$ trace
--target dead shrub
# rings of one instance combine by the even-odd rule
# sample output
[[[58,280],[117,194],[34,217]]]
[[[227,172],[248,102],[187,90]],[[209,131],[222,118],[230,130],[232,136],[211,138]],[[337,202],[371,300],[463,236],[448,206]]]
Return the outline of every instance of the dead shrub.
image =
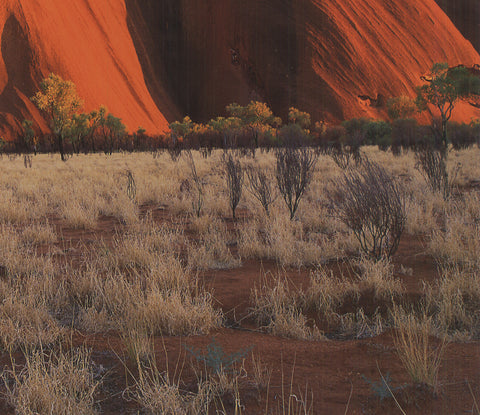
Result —
[[[247,179],[248,181],[247,190],[259,201],[268,217],[270,213],[269,209],[271,204],[276,200],[276,196],[274,194],[274,189],[272,186],[270,176],[267,171],[259,168],[252,167],[246,170]]]
[[[233,158],[231,154],[224,154],[223,160],[225,171],[227,183],[227,187],[229,199],[229,204],[232,211],[232,215],[234,219],[236,218],[235,213],[237,207],[240,201],[242,194],[244,175],[242,167],[239,160]]]
[[[315,165],[317,160],[317,156],[311,148],[303,147],[284,147],[276,151],[276,169],[275,173],[277,181],[278,188],[285,202],[290,213],[290,219],[294,218],[300,201],[312,179]]]
[[[432,190],[441,194],[445,200],[448,199],[452,191],[453,183],[459,170],[459,166],[456,166],[452,173],[447,171],[446,157],[442,150],[437,149],[431,146],[425,146],[415,151],[416,164],[416,168],[422,173]]]
[[[405,195],[402,188],[385,169],[376,163],[365,160],[360,168],[348,170],[341,179],[332,181],[332,187],[328,192],[328,197],[334,212],[344,224],[351,229],[358,240],[364,253],[377,260],[383,257],[390,257],[397,250],[406,220]]]

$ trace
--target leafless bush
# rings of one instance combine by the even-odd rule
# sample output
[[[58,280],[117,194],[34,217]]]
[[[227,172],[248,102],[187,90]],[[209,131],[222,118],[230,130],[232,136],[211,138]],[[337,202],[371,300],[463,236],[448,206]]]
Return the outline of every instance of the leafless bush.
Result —
[[[458,171],[459,167],[457,166],[450,176],[446,165],[446,159],[441,150],[440,150],[427,146],[417,150],[415,156],[417,162],[416,167],[424,176],[427,182],[434,192],[439,192],[446,200],[450,196],[452,189],[454,180]]]
[[[132,201],[135,201],[136,195],[136,185],[135,180],[131,171],[132,170],[127,170],[125,174],[126,174],[127,180],[127,194],[128,198]]]
[[[317,156],[311,148],[305,147],[285,147],[277,150],[276,155],[276,177],[279,190],[290,212],[290,219],[294,218],[300,200],[310,183],[312,178],[315,165],[317,160]]]
[[[28,154],[25,154],[24,157],[24,164],[25,168],[31,168],[32,166],[32,156]]]
[[[329,199],[338,216],[354,233],[359,242],[364,253],[375,259],[379,259],[383,257],[390,257],[397,249],[406,222],[405,197],[402,189],[387,171],[376,163],[364,160],[361,167],[347,171],[342,178],[333,182],[332,188],[328,193]]]
[[[242,195],[242,190],[244,177],[244,173],[241,165],[239,160],[233,158],[231,154],[225,153],[223,158],[227,182],[227,186],[229,197],[229,202],[232,213],[233,218],[235,219],[235,212]]]
[[[200,217],[204,202],[204,186],[202,181],[198,176],[193,156],[190,150],[186,151],[187,157],[187,162],[190,168],[192,180],[194,184],[195,190],[195,194],[192,194],[192,207],[197,217]],[[192,192],[192,190],[189,186],[189,192]]]
[[[267,171],[263,169],[253,167],[246,170],[246,173],[248,182],[247,189],[261,204],[264,209],[267,216],[269,216],[269,208],[272,203],[276,200],[276,196],[274,194],[274,190],[272,187],[270,177]]]

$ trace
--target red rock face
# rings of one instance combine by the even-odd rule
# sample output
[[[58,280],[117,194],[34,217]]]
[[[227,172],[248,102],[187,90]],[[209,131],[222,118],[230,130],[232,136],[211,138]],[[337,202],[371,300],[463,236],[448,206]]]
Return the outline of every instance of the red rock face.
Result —
[[[18,131],[19,125],[24,118],[34,119],[45,131],[47,127],[29,99],[38,89],[39,81],[51,72],[59,73],[63,78],[73,80],[80,96],[84,99],[86,112],[95,108],[104,103],[113,114],[120,117],[131,131],[141,125],[151,133],[158,133],[166,129],[168,123],[153,101],[145,84],[142,71],[126,21],[127,15],[124,2],[120,0],[41,0],[2,0],[0,7],[0,135]]]
[[[433,0],[241,0],[68,0],[3,0],[0,6],[0,135],[15,131],[24,118],[34,119],[43,130],[48,129],[29,99],[38,88],[39,81],[52,71],[74,81],[85,102],[85,111],[104,104],[125,122],[130,131],[141,125],[152,135],[167,129],[167,122],[187,114],[199,122],[224,112],[225,106],[233,101],[244,105],[253,99],[265,100],[283,118],[291,105],[310,112],[315,120],[339,121],[351,117],[385,117],[384,102],[389,97],[404,94],[413,95],[415,87],[434,62],[447,62],[451,65],[480,63],[480,56]],[[455,112],[456,119],[468,120],[480,116],[478,109],[462,103]]]

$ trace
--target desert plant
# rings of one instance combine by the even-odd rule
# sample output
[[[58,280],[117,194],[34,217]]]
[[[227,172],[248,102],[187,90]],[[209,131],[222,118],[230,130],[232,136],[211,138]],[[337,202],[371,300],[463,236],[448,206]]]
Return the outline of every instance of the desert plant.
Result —
[[[69,132],[71,120],[74,114],[82,107],[83,103],[77,94],[75,84],[71,81],[64,80],[59,76],[52,73],[40,83],[40,90],[32,99],[39,109],[44,112],[49,119],[51,128],[57,142],[58,150],[60,153],[62,161],[66,161],[66,157],[64,147],[64,142]]]
[[[274,190],[271,185],[270,177],[267,171],[257,168],[251,167],[253,168],[246,169],[246,173],[248,184],[246,188],[261,204],[267,216],[269,216],[270,211],[269,210],[271,204],[276,200],[276,196],[274,194]]]
[[[403,389],[407,385],[402,385],[395,387],[392,386],[393,379],[391,377],[388,371],[379,381],[370,380],[366,376],[362,375],[362,379],[369,385],[371,390],[374,394],[376,396],[382,401],[386,398],[391,397],[393,392]]]
[[[458,172],[459,166],[456,167],[452,174],[449,174],[446,163],[446,158],[441,151],[429,145],[419,149],[415,152],[416,163],[416,167],[424,176],[427,182],[433,191],[441,194],[445,200],[449,198],[453,187],[453,182]]]
[[[438,374],[446,343],[445,339],[441,340],[440,344],[434,347],[430,338],[432,330],[432,319],[424,314],[418,317],[412,313],[407,313],[399,307],[395,306],[392,312],[393,319],[396,330],[396,334],[394,338],[395,346],[400,359],[411,378],[414,383],[424,384],[432,388],[435,393],[438,392]]]
[[[134,177],[131,170],[127,170],[125,174],[126,174],[127,180],[127,194],[128,198],[132,201],[134,201],[136,197],[136,185]]]
[[[242,361],[254,346],[248,348],[239,350],[230,354],[225,353],[223,348],[216,340],[214,336],[209,344],[207,345],[205,353],[203,351],[187,345],[184,346],[187,351],[194,357],[197,362],[205,364],[206,368],[210,370],[215,374],[219,374],[223,371],[230,371],[235,363]]]
[[[294,218],[300,201],[312,179],[315,165],[317,160],[317,156],[311,148],[303,147],[288,146],[277,150],[276,155],[276,169],[275,173],[277,181],[278,188],[289,210],[291,220]]]
[[[242,191],[244,176],[242,167],[239,160],[233,158],[231,154],[224,153],[223,161],[226,175],[228,193],[229,197],[229,204],[232,211],[232,215],[235,220],[236,216],[235,213],[238,205],[240,201],[242,195]]]
[[[204,185],[202,181],[198,176],[196,167],[194,159],[190,149],[186,152],[187,156],[187,162],[190,168],[191,176],[195,189],[195,193],[192,197],[192,207],[194,212],[197,217],[200,217],[204,202]]]
[[[100,381],[94,378],[94,374],[91,370],[90,357],[90,352],[83,348],[68,353],[60,352],[57,356],[52,352],[48,353],[37,351],[32,354],[25,354],[26,362],[25,367],[19,371],[14,362],[12,369],[3,372],[3,380],[7,390],[6,394],[9,402],[15,409],[16,413],[29,415],[38,414],[56,414],[60,415],[77,414],[93,415],[97,413],[94,407],[94,397]]]
[[[340,179],[332,181],[333,186],[328,192],[328,197],[335,214],[351,229],[358,240],[364,253],[377,260],[383,257],[390,257],[397,250],[406,221],[405,194],[401,187],[385,169],[376,163],[365,160],[360,168],[348,170]]]

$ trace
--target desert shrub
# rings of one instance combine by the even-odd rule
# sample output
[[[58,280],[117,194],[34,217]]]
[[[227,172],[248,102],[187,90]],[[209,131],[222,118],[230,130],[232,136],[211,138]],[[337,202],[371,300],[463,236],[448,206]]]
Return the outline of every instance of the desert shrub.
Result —
[[[244,177],[244,173],[241,165],[239,160],[233,158],[231,154],[224,154],[223,160],[225,171],[227,183],[227,187],[229,199],[229,204],[232,211],[232,215],[235,220],[235,212],[238,205],[240,201],[242,194],[243,183]]]
[[[453,187],[453,183],[458,172],[459,166],[456,166],[454,170],[449,173],[447,169],[446,158],[440,149],[428,145],[417,149],[415,153],[416,162],[416,167],[422,174],[433,191],[441,194],[445,200],[449,198]]]
[[[308,144],[310,138],[308,132],[299,124],[288,124],[281,127],[278,131],[277,138],[278,144],[283,146],[302,145]]]
[[[271,177],[266,169],[261,169],[257,167],[253,167],[246,169],[247,183],[247,190],[252,194],[254,198],[258,200],[262,206],[267,216],[269,216],[270,211],[269,210],[271,204],[276,200],[276,196],[274,193],[274,189],[272,185]]]
[[[364,253],[369,256],[378,260],[383,257],[390,257],[397,249],[406,222],[405,205],[405,196],[402,188],[384,168],[373,162],[365,161],[360,168],[350,170],[344,173],[343,177],[332,182],[332,187],[328,192],[328,197],[334,212],[353,232],[358,240]]]
[[[363,128],[365,132],[365,138],[366,144],[371,145],[377,145],[382,150],[386,150],[390,147],[391,143],[391,125],[384,121],[376,121],[372,120],[365,124]]]
[[[388,99],[387,104],[387,112],[389,116],[392,120],[405,119],[410,117],[417,111],[417,107],[414,99],[406,96],[399,96]]]
[[[204,203],[204,185],[203,181],[199,178],[193,156],[189,149],[186,154],[187,154],[187,162],[190,168],[191,176],[191,180],[193,184],[194,190],[189,185],[187,191],[191,194],[192,202],[192,208],[196,216],[200,217]]]
[[[285,147],[276,150],[276,169],[275,173],[277,181],[278,188],[290,212],[290,219],[294,218],[300,201],[312,179],[315,165],[317,160],[317,156],[312,149],[305,147]]]
[[[402,119],[396,119],[392,122],[391,135],[391,150],[394,155],[399,155],[402,150],[407,150],[413,147],[418,141],[420,133],[420,127],[415,119]]]
[[[447,127],[448,135],[450,141],[452,145],[455,150],[467,149],[472,145],[478,142],[479,137],[478,130],[474,121],[468,124],[462,123],[450,122]]]

